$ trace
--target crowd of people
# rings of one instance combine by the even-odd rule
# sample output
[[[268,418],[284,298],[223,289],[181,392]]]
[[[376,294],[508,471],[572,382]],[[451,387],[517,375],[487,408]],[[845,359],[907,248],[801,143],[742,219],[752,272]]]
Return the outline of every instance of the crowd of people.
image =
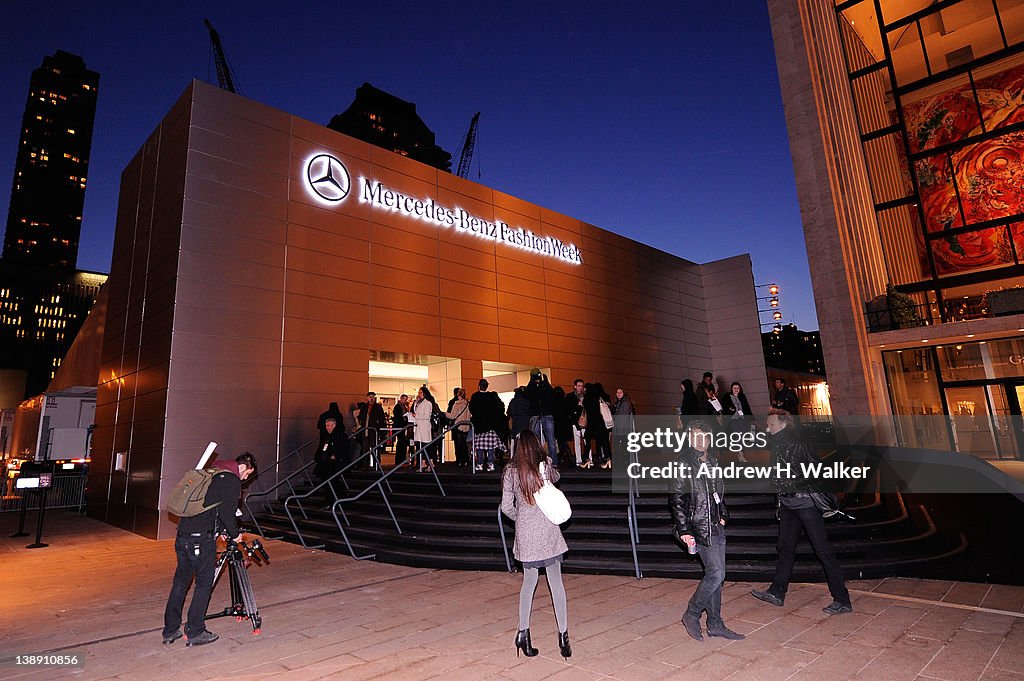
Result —
[[[611,397],[600,383],[587,383],[577,378],[568,394],[561,386],[553,386],[540,370],[533,370],[528,384],[516,388],[508,405],[491,388],[487,379],[480,379],[477,392],[469,396],[464,388],[455,388],[446,408],[440,406],[426,385],[419,388],[414,399],[405,394],[398,396],[389,421],[372,391],[354,407],[352,415],[355,426],[352,436],[347,436],[341,412],[335,402],[320,417],[317,424],[321,439],[317,452],[316,474],[324,480],[359,455],[372,450],[382,439],[382,433],[391,432],[395,454],[395,465],[410,464],[421,472],[440,462],[442,445],[438,437],[446,428],[451,428],[456,466],[494,472],[500,462],[509,460],[514,452],[517,434],[527,430],[535,434],[552,458],[554,467],[574,464],[581,468],[610,468],[612,447],[617,437],[633,429],[634,405],[627,392],[619,387]],[[410,453],[422,452],[417,461],[408,461]],[[343,453],[347,439],[353,442]]]
[[[565,659],[571,656],[568,605],[560,569],[568,547],[560,527],[537,502],[543,487],[559,481],[558,461],[574,459],[578,467],[610,467],[612,440],[634,428],[635,409],[627,393],[620,388],[612,400],[600,383],[589,384],[578,378],[569,394],[552,385],[540,370],[533,371],[528,385],[519,387],[507,408],[484,378],[471,398],[459,387],[443,411],[424,385],[413,400],[402,394],[393,410],[394,422],[405,425],[397,435],[396,464],[407,463],[410,446],[429,455],[422,464],[431,465],[435,460],[428,450],[445,422],[451,424],[458,465],[494,470],[499,453],[509,451],[511,458],[501,474],[501,511],[516,523],[513,555],[523,566],[515,644],[517,655],[537,656],[530,630],[533,596],[543,568],[551,594],[558,634],[558,650]],[[223,465],[224,470],[214,476],[201,514],[181,518],[175,545],[178,563],[165,612],[162,643],[169,645],[185,635],[187,645],[204,645],[218,639],[205,628],[205,612],[213,582],[214,532],[219,525],[235,542],[242,540],[234,515],[243,482],[255,472],[255,460],[247,453]],[[726,536],[730,518],[722,478],[709,482],[686,475],[670,482],[668,495],[675,537],[701,560],[705,570],[680,619],[687,634],[699,642],[707,636],[741,641],[745,636],[727,627],[722,615],[722,590],[726,577]],[[777,607],[784,605],[801,533],[805,533],[824,570],[833,601],[823,609],[830,616],[852,612],[851,599],[825,530],[823,516],[831,503],[814,480],[799,476],[775,480],[779,519],[778,560],[771,586],[750,591],[754,598]],[[680,427],[689,431],[688,445],[678,457],[691,470],[717,461],[708,435],[723,427],[748,428],[754,419],[740,383],[733,383],[725,396],[717,393],[713,375],[706,373],[696,389],[688,379],[681,382]],[[811,446],[801,437],[793,416],[799,407],[795,393],[779,378],[765,427],[770,439],[772,466],[788,464],[791,470],[803,470],[799,464],[816,460]],[[352,449],[336,402],[317,419],[321,434],[316,456],[316,474],[326,479],[352,461]],[[372,391],[358,408],[357,431],[365,435],[357,445],[365,450],[376,446],[386,418]],[[196,586],[184,632],[181,626],[185,595],[193,578]]]
[[[532,431],[548,452],[556,469],[574,465],[580,469],[612,468],[612,451],[622,451],[626,435],[635,429],[636,408],[626,389],[620,387],[610,396],[601,382],[589,383],[577,377],[569,390],[553,385],[540,369],[532,370],[529,383],[516,388],[507,406],[484,378],[470,397],[463,387],[456,387],[446,407],[441,407],[426,385],[419,388],[414,398],[402,393],[395,403],[389,418],[373,391],[351,411],[355,427],[352,437],[347,436],[341,411],[335,402],[320,416],[317,425],[321,438],[317,453],[316,475],[325,480],[357,456],[371,451],[391,432],[396,466],[409,464],[422,473],[441,461],[442,443],[438,436],[450,426],[457,467],[493,472],[500,462],[511,459],[519,432]],[[720,395],[713,373],[705,372],[697,386],[688,378],[680,382],[679,424],[698,416],[725,427],[729,432],[751,430],[758,427],[741,383],[732,382],[728,391]],[[796,393],[777,378],[771,407],[795,414],[799,411]],[[416,461],[408,461],[410,454],[421,452]]]

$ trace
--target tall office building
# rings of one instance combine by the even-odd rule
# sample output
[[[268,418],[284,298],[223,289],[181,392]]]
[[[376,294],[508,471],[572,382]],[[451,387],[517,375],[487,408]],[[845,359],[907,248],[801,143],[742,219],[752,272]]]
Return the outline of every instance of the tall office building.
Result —
[[[844,415],[952,415],[952,421],[894,419],[897,440],[911,446],[954,448],[988,458],[1018,458],[1024,450],[1020,413],[1024,404],[1024,144],[1024,0],[768,0],[772,29],[834,413]]]
[[[821,346],[820,333],[816,331],[802,331],[794,324],[786,324],[777,331],[762,333],[762,341],[766,366],[774,368],[825,376],[825,366]]]
[[[58,50],[55,55],[45,57],[41,67],[33,71],[19,139],[3,252],[3,261],[46,267],[74,268],[77,257],[95,112],[99,74],[87,69],[81,57]]]
[[[27,370],[26,396],[45,391],[106,279],[104,274],[76,270],[99,76],[86,68],[82,58],[59,50],[52,56],[45,57],[41,67],[33,71],[18,145],[9,211],[0,266],[0,368]]]
[[[436,144],[434,134],[418,115],[414,104],[378,89],[367,82],[356,90],[355,100],[346,111],[333,117],[327,127],[371,144],[413,159],[445,171],[451,171],[451,154]]]

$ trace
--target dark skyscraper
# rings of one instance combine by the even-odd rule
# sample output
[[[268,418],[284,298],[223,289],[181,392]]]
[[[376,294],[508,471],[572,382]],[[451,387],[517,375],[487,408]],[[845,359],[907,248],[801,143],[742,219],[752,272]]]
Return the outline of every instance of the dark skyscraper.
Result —
[[[10,263],[73,269],[76,265],[95,111],[99,74],[87,69],[81,57],[58,50],[55,55],[44,58],[42,66],[33,72],[22,122],[3,248],[3,261]]]
[[[400,154],[445,171],[451,171],[451,154],[435,143],[435,135],[417,114],[415,104],[378,89],[367,82],[356,90],[356,98],[347,110],[333,117],[327,127],[377,146]]]
[[[94,303],[107,275],[76,270],[99,75],[87,69],[82,58],[59,50],[52,56],[45,57],[41,67],[33,71],[21,128],[0,269],[0,368],[27,370],[26,396],[44,392]]]

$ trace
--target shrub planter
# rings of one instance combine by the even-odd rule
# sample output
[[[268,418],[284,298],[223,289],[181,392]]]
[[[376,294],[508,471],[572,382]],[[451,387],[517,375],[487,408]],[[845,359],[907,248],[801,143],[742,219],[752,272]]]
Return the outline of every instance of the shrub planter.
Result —
[[[996,316],[1020,313],[1024,313],[1024,288],[1013,288],[1001,290],[990,291],[986,294],[989,309],[992,315]]]

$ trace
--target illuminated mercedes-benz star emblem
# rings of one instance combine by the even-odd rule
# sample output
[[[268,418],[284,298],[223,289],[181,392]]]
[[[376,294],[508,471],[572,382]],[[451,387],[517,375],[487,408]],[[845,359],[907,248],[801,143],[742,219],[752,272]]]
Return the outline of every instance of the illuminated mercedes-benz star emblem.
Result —
[[[310,160],[306,169],[308,185],[319,197],[327,201],[336,202],[343,200],[349,193],[351,184],[349,173],[340,160],[330,154],[319,154]]]

